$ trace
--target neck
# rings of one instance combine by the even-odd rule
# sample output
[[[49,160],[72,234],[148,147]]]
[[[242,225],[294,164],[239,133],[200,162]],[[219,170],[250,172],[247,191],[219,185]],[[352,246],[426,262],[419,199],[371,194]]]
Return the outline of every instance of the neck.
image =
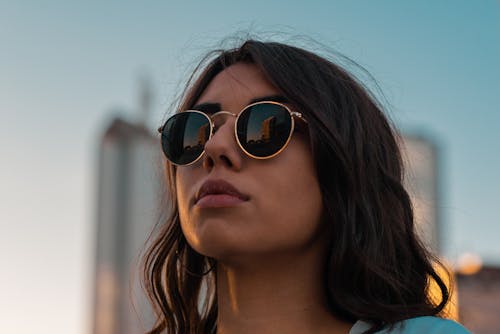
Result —
[[[348,333],[352,325],[339,320],[329,312],[325,297],[323,275],[323,262],[316,254],[302,255],[287,258],[267,256],[265,262],[251,263],[236,266],[219,263],[217,270],[218,334],[247,333]]]

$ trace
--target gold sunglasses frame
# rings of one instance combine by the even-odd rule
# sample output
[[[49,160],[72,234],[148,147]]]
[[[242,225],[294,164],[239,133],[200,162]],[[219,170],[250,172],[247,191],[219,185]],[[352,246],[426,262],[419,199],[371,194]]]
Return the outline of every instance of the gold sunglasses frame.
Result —
[[[210,127],[210,134],[207,142],[212,138],[215,133],[215,125],[213,119],[215,116],[224,114],[236,117],[234,124],[234,135],[237,143],[240,148],[247,156],[260,160],[270,159],[281,153],[287,146],[293,134],[295,127],[295,117],[307,125],[307,121],[300,112],[292,111],[287,105],[274,101],[259,101],[245,106],[237,115],[228,111],[219,111],[210,116],[203,112],[196,110],[186,110],[181,112],[192,112],[201,114],[208,119]],[[256,156],[248,152],[241,144],[237,134],[237,125],[240,115],[247,109],[259,104],[273,104],[284,108],[289,113],[291,120],[291,127],[285,144],[276,152],[270,156],[262,157]],[[176,166],[188,166],[193,164],[200,160],[205,153],[205,149],[203,149],[199,156],[192,162],[185,164],[178,164],[173,162],[164,154],[169,162]],[[178,114],[176,114],[169,117],[162,126],[158,128],[158,131],[161,135],[167,122]]]

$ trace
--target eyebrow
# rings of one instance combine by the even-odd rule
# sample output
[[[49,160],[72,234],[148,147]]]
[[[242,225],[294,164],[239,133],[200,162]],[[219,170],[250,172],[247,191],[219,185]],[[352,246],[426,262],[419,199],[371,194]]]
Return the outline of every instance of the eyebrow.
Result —
[[[221,104],[219,103],[214,103],[206,102],[208,103],[204,103],[198,104],[192,107],[191,110],[195,110],[203,112],[207,114],[213,114],[219,111],[221,111]]]
[[[193,110],[201,111],[208,114],[213,114],[222,110],[221,104],[219,103],[206,102],[205,103],[198,104],[189,109],[195,109]],[[287,98],[281,95],[271,95],[267,96],[259,97],[250,100],[248,104],[251,104],[264,101],[270,101],[282,103],[288,103],[289,101]]]

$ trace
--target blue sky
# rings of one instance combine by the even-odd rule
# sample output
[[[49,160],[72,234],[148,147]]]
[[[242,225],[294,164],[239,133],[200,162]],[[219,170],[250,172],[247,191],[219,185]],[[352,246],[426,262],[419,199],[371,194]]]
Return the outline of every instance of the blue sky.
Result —
[[[496,211],[500,204],[500,111],[500,6],[498,1],[309,1],[246,1],[187,1],[183,4],[163,1],[132,2],[0,1],[0,162],[2,166],[0,177],[0,259],[2,266],[0,273],[0,332],[30,333],[34,332],[85,333],[89,333],[94,236],[96,164],[98,136],[112,116],[118,112],[130,118],[137,118],[137,80],[141,73],[148,72],[155,86],[155,102],[149,125],[154,129],[160,122],[196,60],[224,38],[239,32],[279,32],[277,39],[298,40],[295,35],[306,35],[348,56],[363,66],[374,76],[386,97],[389,116],[405,131],[427,133],[438,142],[442,155],[443,215],[447,236],[446,254],[453,258],[466,251],[478,253],[489,262],[500,263],[500,222]]]

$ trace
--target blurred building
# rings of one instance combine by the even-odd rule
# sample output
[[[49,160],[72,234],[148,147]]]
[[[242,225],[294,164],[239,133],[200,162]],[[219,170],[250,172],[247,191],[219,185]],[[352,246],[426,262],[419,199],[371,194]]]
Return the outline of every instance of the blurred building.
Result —
[[[157,139],[142,125],[135,124],[119,119],[114,119],[105,132],[100,143],[98,169],[97,220],[94,314],[94,334],[113,334],[142,333],[147,328],[151,328],[153,320],[152,312],[140,287],[139,274],[140,255],[143,250],[148,236],[157,220],[159,205],[160,182],[158,163],[159,148]]]
[[[403,139],[402,146],[402,155],[405,167],[404,185],[410,196],[413,204],[415,223],[417,232],[428,248],[436,255],[442,258],[445,265],[443,252],[445,248],[444,241],[442,236],[444,231],[443,223],[439,209],[442,202],[440,185],[442,181],[440,178],[439,150],[437,144],[429,135],[421,134],[410,134],[406,133]],[[455,320],[459,320],[459,303],[457,293],[453,293],[449,302],[445,308],[444,312],[446,316]],[[431,281],[429,292],[436,300],[441,300],[441,291],[438,285]],[[442,268],[437,265],[436,269],[442,278],[446,278],[447,276]],[[452,291],[456,291],[456,286],[453,281],[445,281]],[[452,268],[446,268],[451,271]]]
[[[460,319],[463,324],[474,333],[479,334],[495,334],[500,333],[500,267],[484,266],[477,272],[467,275],[457,274],[458,293],[460,301]]]
[[[403,151],[402,153],[405,166],[405,175],[404,177],[405,187],[409,193],[413,204],[417,231],[428,247],[436,254],[440,254],[443,250],[443,243],[440,232],[442,228],[442,222],[439,211],[440,193],[439,184],[440,186],[437,145],[427,136],[405,134],[402,145]]]
[[[443,237],[445,231],[439,209],[441,200],[440,196],[439,159],[437,146],[428,137],[405,135],[403,145],[406,149],[403,153],[406,167],[405,184],[414,204],[417,228],[424,241],[436,254],[442,254],[445,247]],[[455,282],[452,287],[454,291],[451,302],[447,310],[450,317],[456,318],[475,334],[492,334],[500,333],[500,267],[482,266],[481,260],[476,254],[463,254],[456,269]]]

